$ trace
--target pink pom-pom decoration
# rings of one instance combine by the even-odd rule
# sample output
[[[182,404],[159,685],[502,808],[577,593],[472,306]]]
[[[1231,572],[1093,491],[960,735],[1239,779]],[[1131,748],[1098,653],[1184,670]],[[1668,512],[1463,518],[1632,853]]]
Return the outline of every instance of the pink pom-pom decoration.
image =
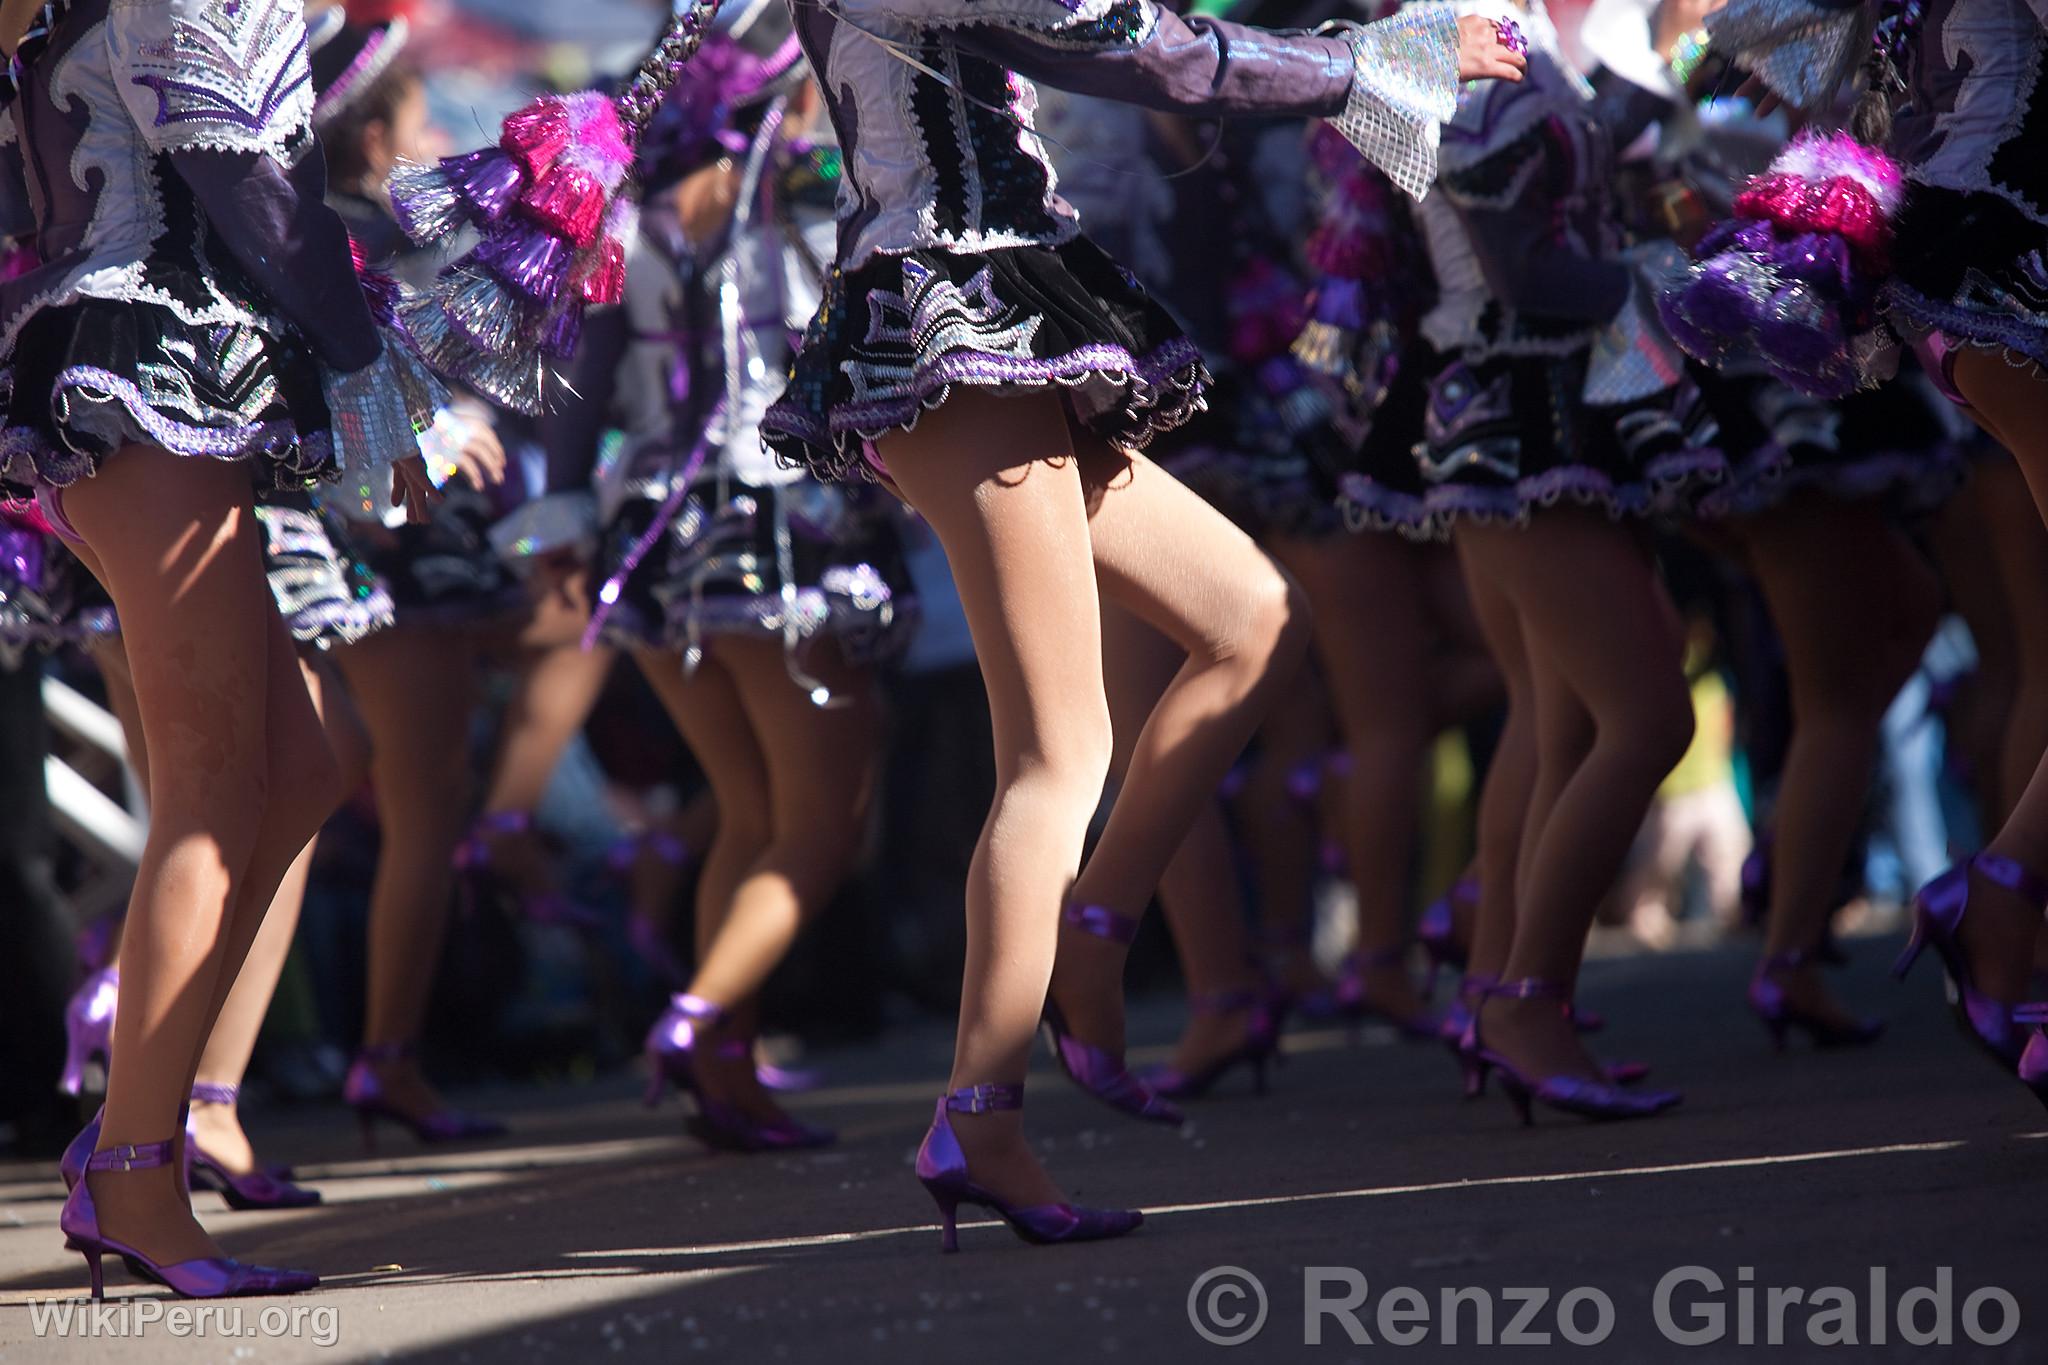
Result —
[[[585,306],[619,303],[624,298],[626,247],[638,224],[626,187],[641,134],[679,73],[694,55],[717,12],[717,0],[696,0],[675,13],[663,38],[616,100],[597,93],[542,97],[505,119],[497,145],[442,160],[436,167],[402,166],[391,178],[392,199],[402,227],[421,245],[431,245],[467,224],[482,238],[472,253],[445,269],[431,290],[398,306],[423,355],[438,371],[504,405],[529,414],[541,411],[559,384],[554,368],[574,352]]]
[[[572,125],[569,106],[559,97],[545,96],[506,118],[502,127],[499,145],[519,160],[529,176],[537,177],[550,167],[570,147],[572,140]]]
[[[1889,266],[1892,218],[1902,202],[1903,180],[1896,166],[1882,153],[1840,133],[1796,137],[1735,199],[1735,219],[1717,225],[1698,244],[1689,278],[1661,300],[1663,318],[1680,347],[1704,362],[1719,365],[1745,355],[1759,357],[1773,374],[1809,396],[1838,399],[1862,382],[1856,364],[1857,340],[1876,327],[1876,295]]]

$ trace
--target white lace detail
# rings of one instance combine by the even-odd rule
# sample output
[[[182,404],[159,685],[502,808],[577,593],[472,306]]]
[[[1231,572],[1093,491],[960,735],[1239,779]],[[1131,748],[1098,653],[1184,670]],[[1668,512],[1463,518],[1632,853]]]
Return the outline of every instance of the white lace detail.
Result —
[[[1457,14],[1447,5],[1414,5],[1394,17],[1344,32],[1353,54],[1354,77],[1344,110],[1330,121],[1331,125],[1414,199],[1422,199],[1435,179],[1441,125],[1453,117],[1459,106]]]
[[[313,100],[301,0],[111,0],[107,29],[107,46],[118,91],[144,141],[156,152],[197,149],[262,153],[288,163],[292,144],[308,131]]]

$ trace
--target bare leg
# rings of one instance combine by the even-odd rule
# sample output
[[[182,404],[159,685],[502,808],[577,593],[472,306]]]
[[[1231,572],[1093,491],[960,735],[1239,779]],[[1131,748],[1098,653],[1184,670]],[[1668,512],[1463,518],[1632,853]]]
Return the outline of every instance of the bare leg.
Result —
[[[1258,992],[1263,981],[1253,962],[1227,829],[1218,800],[1207,801],[1159,880],[1158,898],[1175,941],[1190,999]],[[1121,780],[1143,724],[1184,660],[1183,651],[1121,609],[1107,607],[1103,613],[1105,682],[1117,741],[1111,775]],[[1252,1014],[1249,1006],[1224,1013],[1195,1012],[1181,1036],[1171,1065],[1191,1075],[1243,1044]]]
[[[1434,737],[1428,671],[1429,631],[1423,553],[1395,535],[1363,534],[1275,544],[1274,553],[1301,583],[1313,607],[1315,644],[1353,767],[1343,791],[1342,825],[1358,906],[1359,928],[1355,952],[1366,1002],[1398,1019],[1421,1017],[1425,1010],[1399,954],[1407,939],[1424,759]]]
[[[880,451],[897,486],[938,535],[952,569],[988,692],[995,745],[996,796],[973,858],[966,888],[967,946],[959,1030],[949,1085],[1021,1084],[1052,971],[1061,903],[1073,886],[1091,813],[1102,795],[1113,742],[1102,682],[1098,601],[1086,499],[1061,404],[1053,397],[994,398],[963,394],[924,416],[916,430],[884,439]],[[1019,1111],[954,1115],[954,1128],[979,1182],[1012,1201],[1033,1205],[1062,1199],[1023,1138]]]
[[[318,838],[308,840],[287,869],[203,1049],[194,1081],[237,1088],[242,1082],[295,935]],[[367,741],[353,707],[325,662],[301,658],[300,667],[342,774],[337,790],[346,792],[361,784],[368,771]],[[193,1129],[207,1153],[234,1174],[255,1169],[254,1156],[234,1105],[193,1101],[191,1119]]]
[[[445,937],[453,888],[452,857],[463,828],[469,795],[468,720],[475,701],[475,646],[467,632],[401,626],[378,633],[336,654],[372,739],[371,781],[380,817],[382,844],[371,895],[365,1046],[394,1049],[415,1044],[421,1032]],[[421,1118],[443,1107],[410,1055],[377,1059],[372,1066],[394,1106]]]
[[[1995,539],[2008,529],[2018,532],[2021,545],[2040,540],[2042,565],[2048,569],[2048,539],[2015,463],[2001,454],[1978,461],[1966,485],[1935,515],[1929,544],[1955,610],[1968,628],[1977,659],[1947,715],[1946,745],[1948,765],[1963,774],[1975,803],[1981,829],[1990,831],[2002,823],[2013,791],[2031,772],[2040,750],[2025,758],[2017,783],[2006,777],[2007,738],[2020,730],[2015,704],[2024,653],[2017,615],[2021,608],[2009,593]],[[2027,643],[2048,662],[2048,641]],[[2048,612],[2048,590],[2037,590],[2043,612]]]
[[[1516,875],[1536,770],[1534,682],[1520,622],[1504,590],[1488,578],[1467,548],[1470,533],[1460,532],[1456,541],[1465,570],[1477,620],[1505,683],[1508,699],[1506,719],[1480,794],[1475,865],[1481,893],[1466,970],[1476,977],[1499,979],[1506,969],[1516,924]]]
[[[564,751],[591,715],[617,656],[608,646],[586,651],[574,642],[528,652],[516,692],[505,711],[498,751],[482,806],[482,815],[531,814],[539,805]],[[481,829],[478,834],[488,849],[493,867],[511,885],[530,895],[555,889],[555,872],[543,840],[533,831]]]
[[[757,995],[771,973],[786,957],[800,929],[827,905],[851,872],[863,839],[876,756],[879,716],[870,682],[862,671],[842,663],[830,646],[816,651],[806,664],[846,705],[820,709],[788,678],[780,642],[745,638],[716,641],[711,652],[730,674],[748,732],[765,763],[769,837],[755,849],[726,902],[699,907],[710,927],[689,993],[729,1011],[731,1037],[752,1037]],[[692,1064],[707,1095],[764,1121],[780,1118],[782,1112],[758,1083],[751,1056],[729,1057],[701,1053]]]
[[[1967,347],[1957,354],[1954,379],[1973,409],[1972,415],[2013,453],[2029,487],[2039,517],[2048,523],[2048,374],[2037,365],[2013,366],[2002,354]],[[2040,914],[2016,896],[1980,877],[1972,881],[1970,909],[1963,926],[1963,943],[1978,988],[1997,1000],[2017,1001],[2027,997],[2035,943],[2042,925]],[[2048,868],[2048,754],[2044,754],[1987,851],[2016,860],[2039,873]]]
[[[198,1054],[225,983],[238,892],[247,886],[271,784],[269,629],[276,613],[266,586],[246,471],[139,446],[124,448],[65,495],[66,511],[91,549],[88,564],[105,584],[122,618],[145,747],[158,760],[151,768],[151,825],[133,892],[122,949],[123,983],[100,1147],[174,1140]],[[193,1218],[174,1167],[87,1176],[106,1232],[167,1263],[220,1253]]]
[[[1295,999],[1332,999],[1333,984],[1320,970],[1312,954],[1312,915],[1321,836],[1314,810],[1294,798],[1291,777],[1300,764],[1318,762],[1332,742],[1332,723],[1322,682],[1311,667],[1299,668],[1259,730],[1259,747],[1233,811],[1254,876],[1259,916],[1259,935],[1270,956],[1272,972]]]
[[[1539,766],[1568,759],[1577,750],[1576,733],[1589,713],[1594,723],[1594,742],[1561,785],[1544,823],[1529,825],[1536,847],[1524,856],[1515,935],[1503,976],[1574,985],[1593,913],[1613,887],[1657,785],[1684,751],[1693,729],[1691,707],[1680,669],[1675,623],[1652,570],[1630,532],[1589,511],[1561,509],[1542,513],[1524,530],[1470,527],[1465,537],[1471,560],[1492,583],[1503,586],[1523,624],[1534,680]],[[1491,1000],[1484,1009],[1487,1040],[1527,1074],[1604,1079],[1554,1000]],[[1585,584],[1601,584],[1600,612],[1585,611]]]
[[[1303,595],[1240,529],[1142,455],[1123,457],[1098,448],[1089,458],[1094,491],[1089,527],[1102,594],[1160,631],[1186,651],[1187,658],[1139,732],[1116,804],[1071,893],[1075,903],[1105,906],[1125,916],[1140,914],[1199,811],[1247,743],[1276,693],[1300,665],[1310,636]],[[1122,946],[1088,933],[1062,932],[1051,992],[1076,1036],[1116,1054],[1123,1050]]]
[[[1891,527],[1876,504],[1804,493],[1745,523],[1741,531],[1785,651],[1795,721],[1776,800],[1771,892],[1764,951],[1767,958],[1818,948],[1832,907],[1832,894],[1862,814],[1859,794],[1869,786],[1883,714],[1921,658],[1940,611],[1940,588],[1915,547]],[[1847,1029],[1855,1023],[1829,996],[1816,962],[1771,973],[1799,1008],[1819,1012]]]

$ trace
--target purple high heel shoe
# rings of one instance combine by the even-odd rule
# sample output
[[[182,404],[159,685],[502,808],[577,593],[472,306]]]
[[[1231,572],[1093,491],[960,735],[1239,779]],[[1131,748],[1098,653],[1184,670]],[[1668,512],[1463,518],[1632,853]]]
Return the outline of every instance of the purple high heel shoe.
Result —
[[[1376,1021],[1391,1025],[1405,1038],[1411,1040],[1427,1040],[1437,1037],[1440,1022],[1437,1016],[1426,1009],[1412,1015],[1400,1015],[1372,1002],[1367,995],[1365,977],[1369,971],[1406,965],[1406,949],[1397,946],[1364,954],[1355,953],[1347,958],[1336,989],[1336,996],[1340,1011],[1345,1017],[1357,1022]]]
[[[501,1136],[510,1130],[502,1121],[449,1108],[416,1117],[394,1106],[375,1070],[378,1065],[412,1058],[415,1050],[411,1043],[380,1043],[360,1048],[344,1080],[343,1099],[358,1115],[365,1153],[374,1153],[376,1124],[380,1119],[408,1129],[422,1145],[435,1145]]]
[[[1190,997],[1189,1006],[1193,1014],[1208,1016],[1248,1013],[1244,1038],[1236,1047],[1192,1072],[1183,1072],[1167,1064],[1145,1070],[1141,1079],[1156,1094],[1172,1100],[1196,1099],[1209,1092],[1224,1076],[1241,1064],[1252,1070],[1255,1094],[1267,1093],[1267,1064],[1277,1059],[1280,1037],[1279,1015],[1270,992],[1255,987]]]
[[[1055,1003],[1048,996],[1042,1018],[1050,1050],[1063,1073],[1084,1092],[1122,1112],[1142,1120],[1179,1126],[1184,1120],[1182,1112],[1129,1071],[1121,1057],[1074,1037]],[[1061,924],[1126,947],[1135,939],[1140,922],[1101,906],[1070,904],[1062,909]]]
[[[1648,1117],[1680,1104],[1683,1095],[1675,1091],[1622,1090],[1611,1080],[1597,1082],[1569,1076],[1530,1079],[1503,1056],[1485,1047],[1480,1028],[1480,1012],[1475,1009],[1461,1046],[1467,1078],[1468,1095],[1482,1092],[1488,1072],[1498,1071],[1503,1089],[1526,1125],[1534,1124],[1533,1104],[1538,1101],[1555,1110],[1594,1120],[1615,1120]],[[1562,1012],[1570,1013],[1568,989],[1560,983],[1531,978],[1484,987],[1482,1000],[1493,998],[1522,999],[1556,999]]]
[[[1422,993],[1425,1000],[1433,998],[1437,979],[1443,971],[1463,972],[1468,962],[1468,950],[1457,939],[1454,905],[1458,903],[1475,904],[1480,894],[1476,877],[1465,876],[1459,878],[1444,894],[1425,908],[1416,925],[1415,937],[1430,958],[1430,969],[1424,980]]]
[[[317,1287],[320,1278],[309,1272],[253,1266],[228,1258],[199,1258],[168,1264],[157,1262],[138,1249],[104,1235],[84,1172],[70,1191],[58,1221],[68,1248],[82,1253],[88,1265],[93,1300],[104,1299],[102,1258],[107,1255],[120,1256],[133,1271],[187,1298],[213,1298],[294,1293]],[[153,1169],[173,1163],[173,1139],[96,1151],[85,1163],[85,1171],[123,1172]]]
[[[1992,883],[2022,896],[2037,910],[2048,908],[2048,881],[2009,857],[1981,852],[1973,858],[1946,871],[1920,891],[1914,899],[1914,920],[1909,942],[1892,970],[1895,977],[1903,979],[1927,947],[1934,947],[1956,989],[1955,1014],[1961,1028],[1988,1053],[2008,1067],[2017,1066],[2029,1041],[2015,1021],[2013,1005],[1990,998],[1978,990],[1958,936],[1969,901],[1969,876],[1972,870]]]
[[[1144,1222],[1140,1211],[1085,1208],[1063,1203],[1023,1207],[1015,1206],[974,1182],[950,1120],[950,1113],[981,1114],[1022,1108],[1022,1084],[982,1084],[954,1091],[939,1099],[932,1124],[919,1149],[915,1167],[918,1178],[937,1205],[943,1220],[942,1251],[958,1252],[956,1213],[962,1203],[983,1207],[1002,1219],[1023,1242],[1039,1245],[1100,1240],[1126,1235]]]
[[[1806,1032],[1817,1048],[1832,1049],[1865,1046],[1875,1041],[1885,1030],[1884,1020],[1872,1018],[1852,1021],[1846,1025],[1797,1005],[1791,1000],[1777,978],[1780,973],[1795,971],[1820,961],[1818,954],[1802,950],[1792,950],[1767,956],[1758,966],[1747,989],[1747,1002],[1770,1033],[1778,1051],[1786,1051],[1789,1031],[1796,1027]]]
[[[1463,1039],[1473,1020],[1473,1008],[1466,1001],[1480,999],[1498,979],[1489,975],[1468,972],[1461,977],[1457,990],[1441,1021],[1438,1035],[1463,1067]],[[1611,1083],[1620,1086],[1634,1086],[1646,1081],[1652,1070],[1646,1063],[1634,1061],[1600,1063],[1601,1069]],[[1465,1099],[1479,1098],[1484,1093],[1485,1073],[1483,1069],[1463,1069]],[[1575,1006],[1568,1006],[1567,1010],[1577,1026],[1582,1014]]]
[[[650,1107],[659,1102],[666,1081],[691,1098],[697,1111],[686,1123],[686,1131],[714,1150],[744,1153],[813,1149],[836,1142],[834,1131],[804,1123],[789,1115],[765,1121],[704,1095],[695,1073],[695,1057],[701,1052],[729,1060],[753,1060],[753,1043],[747,1038],[712,1039],[709,1034],[728,1019],[728,1012],[713,1003],[687,993],[674,996],[669,1008],[651,1028],[646,1041],[651,1078],[644,1102]]]
[[[278,1177],[264,1167],[243,1174],[230,1171],[201,1145],[187,1118],[187,1158],[194,1186],[216,1190],[230,1208],[238,1210],[279,1209],[308,1207],[322,1203],[322,1194]],[[191,1101],[234,1107],[238,1100],[238,1086],[201,1082],[192,1086]]]
[[[2022,1052],[2018,1067],[2019,1078],[2044,1105],[2048,1107],[2048,1002],[2031,1002],[2015,1008],[2014,1019],[2016,1023],[2036,1030],[2029,1038]]]
[[[64,1094],[75,1096],[83,1093],[87,1069],[96,1061],[104,1068],[109,1057],[118,997],[119,975],[117,966],[107,966],[91,973],[67,1003],[65,1021],[67,1041],[66,1056],[58,1086]]]
[[[525,893],[512,887],[497,872],[493,841],[500,836],[526,835],[534,833],[532,813],[516,810],[485,813],[477,818],[468,837],[459,845],[454,856],[462,913],[472,916],[478,907],[500,897],[509,902],[520,917],[538,924],[557,925],[581,931],[595,931],[604,925],[603,917],[554,888]]]

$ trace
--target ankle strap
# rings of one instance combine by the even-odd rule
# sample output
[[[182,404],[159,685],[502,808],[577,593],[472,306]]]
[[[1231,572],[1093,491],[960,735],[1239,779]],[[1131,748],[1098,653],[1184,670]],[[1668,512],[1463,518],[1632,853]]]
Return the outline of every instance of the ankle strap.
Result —
[[[232,1106],[238,1102],[239,1086],[235,1084],[196,1082],[191,1088],[190,1099],[197,1102]]]
[[[696,1022],[705,1025],[714,1025],[725,1020],[728,1013],[726,1009],[706,999],[687,993],[679,993],[671,996],[670,1009]]]
[[[950,1092],[944,1098],[945,1107],[952,1112],[973,1114],[1022,1109],[1024,1084],[989,1083],[972,1086]]]
[[[356,1053],[357,1060],[374,1064],[387,1063],[409,1059],[416,1054],[416,1044],[409,1040],[362,1045]]]
[[[1187,1003],[1192,1013],[1205,1016],[1225,1015],[1258,1008],[1267,1002],[1267,992],[1258,988],[1247,987],[1224,991],[1191,995]]]
[[[1061,922],[1091,935],[1124,945],[1130,945],[1134,940],[1139,928],[1139,919],[1120,914],[1104,906],[1069,903],[1061,911]]]
[[[1540,999],[1554,999],[1564,1002],[1568,1009],[1572,991],[1563,983],[1537,978],[1524,978],[1514,981],[1500,981],[1481,987],[1482,992],[1487,998]]]
[[[1989,852],[1981,852],[1971,860],[1972,868],[1992,882],[2024,897],[2037,908],[2048,909],[2048,880],[2014,859]]]
[[[1498,976],[1488,973],[1466,972],[1459,977],[1458,990],[1461,995],[1487,995],[1499,982]]]
[[[145,1170],[164,1166],[172,1163],[173,1140],[162,1141],[111,1148],[95,1151],[87,1162],[87,1169],[97,1171],[120,1171]]]
[[[2012,1017],[2015,1022],[2022,1025],[2035,1025],[2048,1026],[2048,1001],[2025,1002],[2014,1007]]]

